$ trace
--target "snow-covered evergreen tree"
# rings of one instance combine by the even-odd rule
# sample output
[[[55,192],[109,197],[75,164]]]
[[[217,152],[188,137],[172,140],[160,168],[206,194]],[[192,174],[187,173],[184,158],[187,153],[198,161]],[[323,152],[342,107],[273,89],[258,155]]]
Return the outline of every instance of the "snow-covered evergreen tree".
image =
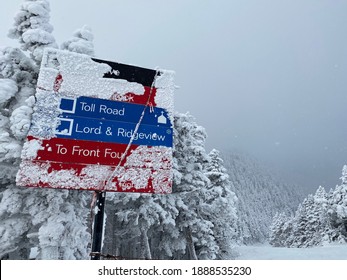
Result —
[[[325,192],[324,188],[320,186],[314,195],[309,195],[298,208],[293,223],[293,231],[291,236],[287,241],[287,246],[296,247],[304,247],[322,245],[333,242],[346,242],[347,236],[347,199],[347,166],[344,166],[342,172],[342,184],[338,186],[328,194]]]
[[[332,195],[329,197],[324,188],[320,186],[314,195],[309,194],[299,206],[293,217],[289,218],[282,214],[275,216],[271,227],[270,238],[270,244],[274,246],[297,247],[308,247],[324,245],[332,242],[344,240],[343,231],[341,233],[341,225],[336,224],[332,217],[336,217],[332,210],[334,203],[332,203]]]
[[[320,225],[319,214],[316,210],[314,198],[311,193],[307,198],[304,199],[303,203],[299,206],[297,211],[295,214],[294,225],[292,235],[294,236],[290,242],[290,247],[307,247],[319,244],[321,240],[320,231],[318,230]]]
[[[272,246],[277,247],[283,247],[287,246],[288,239],[289,237],[292,233],[292,218],[287,216],[285,213],[281,212],[282,213],[276,213],[276,214],[273,219],[273,221],[270,227],[269,242]]]
[[[205,197],[208,197],[208,186],[210,182],[204,172],[204,167],[209,159],[204,147],[205,140],[207,135],[203,127],[197,125],[193,117],[188,114],[177,114],[175,124],[175,148],[174,153],[175,179],[173,191],[179,196],[177,207],[179,213],[176,219],[176,226],[180,228],[184,235],[189,253],[191,259],[216,259],[219,249],[213,234],[213,223],[201,214],[205,206]]]
[[[43,50],[46,47],[56,47],[55,41],[51,33],[52,27],[49,23],[49,4],[46,0],[36,1],[24,1],[19,13],[16,15],[14,27],[9,32],[9,37],[18,39],[22,49],[29,52],[31,58],[29,58],[19,49],[7,47],[0,50],[0,132],[1,136],[0,145],[0,200],[0,253],[0,258],[21,259],[28,259],[31,248],[36,247],[38,254],[35,258],[42,259],[83,259],[88,258],[88,244],[90,240],[90,236],[87,230],[87,214],[86,201],[89,195],[85,192],[24,188],[20,188],[15,185],[15,175],[18,169],[22,145],[29,129],[37,77]],[[92,34],[86,37],[86,47],[79,50],[90,53]],[[82,46],[83,42],[78,43]]]
[[[0,180],[3,184],[11,182],[14,182],[15,176],[19,166],[21,149],[30,125],[30,117],[34,100],[33,95],[34,95],[38,68],[25,55],[22,51],[16,48],[7,47],[0,50],[0,131],[1,135],[0,142]]]
[[[151,194],[130,194],[116,193],[110,195],[113,199],[108,199],[111,206],[108,211],[109,213],[108,218],[114,224],[108,223],[108,225],[113,230],[108,235],[115,237],[114,248],[108,247],[108,252],[118,256],[124,256],[128,258],[148,259],[152,259],[151,239],[155,234],[152,229],[157,225],[164,222],[168,214],[156,200],[156,196]],[[113,212],[110,211],[113,207]],[[112,215],[114,216],[112,220]]]
[[[30,125],[30,117],[34,100],[33,95],[35,91],[35,87],[38,69],[32,61],[20,50],[16,48],[7,47],[0,50],[0,131],[1,135],[0,142],[0,189],[1,193],[0,214],[0,218],[2,222],[0,225],[0,246],[1,258],[6,257],[20,259],[27,259],[30,245],[25,235],[28,231],[30,227],[30,217],[22,211],[23,201],[28,194],[28,190],[20,189],[15,186],[15,176],[19,166],[22,146]]]
[[[308,195],[308,196],[299,207],[293,220],[293,231],[291,236],[287,239],[286,246],[289,247],[308,247],[321,245],[332,242],[337,234],[331,226],[331,222],[328,216],[328,204],[327,195],[324,188],[320,186],[314,195]]]
[[[185,244],[176,238],[181,234],[179,230],[176,226],[175,219],[178,214],[174,195],[145,194],[111,193],[107,195],[108,200],[106,206],[107,220],[105,238],[105,245],[103,250],[109,254],[123,258],[132,259],[173,259],[180,255],[184,255],[185,251]]]
[[[186,251],[186,240],[182,238],[182,233],[180,228],[176,226],[176,219],[179,213],[177,206],[177,204],[182,204],[182,201],[179,195],[173,194],[169,195],[156,195],[157,201],[166,212],[167,214],[165,220],[158,224],[154,227],[151,235],[155,237],[151,241],[151,245],[153,254],[153,258],[162,259],[183,259],[183,256],[187,256]]]
[[[50,15],[50,6],[48,1],[44,0],[25,0],[23,3],[19,11],[15,17],[15,22],[13,28],[9,32],[9,38],[18,39],[22,50],[29,51],[31,56],[37,64],[41,63],[44,48],[49,47],[58,48],[52,33],[54,27],[49,23]]]
[[[320,239],[318,243],[317,241],[317,245],[322,245],[330,243],[337,239],[338,233],[333,227],[332,224],[328,211],[329,209],[329,198],[327,193],[324,188],[325,187],[320,186],[317,190],[314,196],[314,203],[315,211],[319,220],[319,227],[315,230],[319,231],[320,237]]]
[[[94,50],[93,39],[94,37],[92,33],[91,28],[85,25],[81,28],[76,30],[73,34],[72,38],[61,44],[61,49],[66,50],[73,52],[90,55],[90,56],[94,55]]]
[[[329,207],[329,212],[331,219],[332,226],[339,232],[339,236],[334,239],[339,242],[347,242],[347,165],[345,165],[342,170],[342,175],[340,179],[342,180],[342,184],[337,186],[332,192],[329,201],[330,206]]]
[[[231,183],[226,170],[223,165],[223,161],[220,157],[220,153],[214,148],[209,154],[209,161],[206,167],[205,173],[210,181],[208,188],[208,192],[206,192],[209,196],[204,198],[204,203],[201,212],[206,219],[213,222],[213,234],[219,248],[219,251],[217,255],[217,259],[228,259],[232,258],[233,253],[233,247],[235,243],[237,227],[237,198],[234,192],[231,191]]]

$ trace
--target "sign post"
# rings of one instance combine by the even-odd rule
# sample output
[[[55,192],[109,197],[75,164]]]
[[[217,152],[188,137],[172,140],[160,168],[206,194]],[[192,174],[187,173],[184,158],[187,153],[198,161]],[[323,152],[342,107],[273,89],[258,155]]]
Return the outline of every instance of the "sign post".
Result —
[[[104,227],[104,211],[106,199],[106,192],[96,192],[97,197],[96,200],[96,211],[94,219],[93,230],[92,250],[91,255],[91,260],[100,260],[100,255],[102,247],[103,225]]]
[[[105,206],[105,191],[124,192],[157,193],[171,193],[172,183],[173,110],[174,72],[165,70],[155,70],[92,58],[88,56],[55,49],[46,48],[44,52],[37,86],[36,99],[30,130],[22,151],[22,159],[16,180],[18,186],[79,190],[90,190],[98,192],[93,238],[94,238],[92,251],[100,256],[104,206]],[[97,259],[96,255],[91,259]]]

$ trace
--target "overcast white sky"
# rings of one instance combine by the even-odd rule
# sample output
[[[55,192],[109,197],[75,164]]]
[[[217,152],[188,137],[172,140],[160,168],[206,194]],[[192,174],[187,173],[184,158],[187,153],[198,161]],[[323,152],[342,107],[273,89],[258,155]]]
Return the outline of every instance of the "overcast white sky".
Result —
[[[59,44],[70,37],[73,31],[86,24],[93,28],[96,57],[150,68],[159,67],[176,71],[176,82],[181,88],[176,91],[175,110],[182,112],[188,111],[195,116],[198,123],[206,128],[208,134],[207,149],[240,149],[265,161],[282,171],[291,181],[312,189],[322,185],[329,189],[339,183],[342,166],[347,163],[347,131],[346,126],[347,90],[347,1],[343,0],[185,0],[126,0],[81,1],[51,0],[51,22],[55,29],[54,34]],[[0,14],[0,45],[16,45],[15,41],[6,38],[7,30],[11,27],[14,15],[20,6],[21,0],[2,0]]]

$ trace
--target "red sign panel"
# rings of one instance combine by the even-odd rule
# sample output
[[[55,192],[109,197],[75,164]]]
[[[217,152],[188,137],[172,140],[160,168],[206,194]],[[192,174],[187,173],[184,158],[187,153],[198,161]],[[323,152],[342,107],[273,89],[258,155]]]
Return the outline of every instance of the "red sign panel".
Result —
[[[126,192],[170,193],[172,184],[173,105],[173,72],[169,71],[149,69],[91,58],[89,56],[53,49],[47,49],[44,54],[38,82],[35,106],[30,130],[22,152],[22,161],[17,177],[17,184],[22,186]]]

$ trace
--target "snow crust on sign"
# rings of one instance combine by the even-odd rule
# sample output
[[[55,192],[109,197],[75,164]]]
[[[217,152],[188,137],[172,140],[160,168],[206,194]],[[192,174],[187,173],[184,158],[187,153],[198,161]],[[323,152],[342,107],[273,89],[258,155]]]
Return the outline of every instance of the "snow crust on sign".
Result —
[[[47,171],[51,168],[51,164],[46,162],[35,162],[23,160],[16,180],[29,186],[38,186],[38,184],[43,185],[47,184],[49,186],[54,188],[79,189],[103,189],[104,185],[105,175],[110,175],[112,168],[108,166],[98,165],[92,165],[85,167],[78,175],[74,169],[55,170]]]
[[[59,73],[58,69],[50,68],[44,68],[40,70],[40,79],[37,87],[40,89],[45,90],[52,89],[53,91],[55,81],[55,77],[57,77]]]
[[[111,179],[113,181],[106,184],[105,190],[114,191],[118,190],[121,191],[135,190],[139,191],[144,190],[142,191],[148,190],[148,184],[151,180],[153,189],[151,192],[160,194],[167,193],[171,193],[171,185],[172,171],[163,169],[154,171],[152,169],[148,168],[128,167],[130,168],[122,167],[117,167],[113,173]],[[116,185],[114,181],[114,180],[116,180]]]
[[[171,123],[173,123],[174,116],[173,115],[174,110],[173,103],[173,97],[175,85],[174,82],[174,78],[175,72],[173,71],[164,70],[160,70],[161,75],[157,76],[155,80],[154,87],[157,88],[156,96],[155,97],[155,101],[158,107],[165,108],[168,112],[168,113]]]
[[[58,117],[61,112],[60,108],[59,110],[60,99],[58,95],[52,92],[49,93],[45,91],[38,89],[36,93],[36,97],[37,101],[32,116],[32,124],[29,131],[29,134],[38,138],[51,139],[49,138],[55,137],[55,129],[58,124]]]
[[[22,182],[27,185],[37,186],[46,184],[54,188],[81,189],[95,189],[113,191],[146,190],[150,180],[152,184],[153,193],[170,193],[171,189],[172,171],[171,172],[172,160],[172,149],[165,147],[152,147],[140,146],[131,153],[126,159],[124,166],[117,167],[98,165],[89,165],[82,168],[80,173],[73,169],[65,170],[52,170],[48,172],[52,167],[50,162],[32,162],[37,156],[37,151],[46,149],[50,151],[51,147],[49,145],[43,146],[41,140],[31,139],[25,143],[22,153],[23,162],[22,160],[20,172],[17,175],[17,180],[21,186]]]
[[[83,96],[96,97],[104,99],[110,99],[115,92],[121,95],[131,92],[137,95],[143,95],[145,91],[144,87],[141,84],[120,79],[111,79],[103,78],[104,74],[112,70],[110,66],[104,63],[99,63],[92,60],[90,56],[59,50],[47,48],[44,54],[43,62],[38,81],[38,87],[46,90],[53,91],[53,86],[58,73],[62,74],[63,80],[59,92],[62,92],[67,95],[72,96]]]
[[[165,147],[153,147],[139,146],[127,157],[124,166],[116,167],[111,179],[117,178],[119,184],[118,186],[124,191],[131,189],[141,190],[142,189],[146,189],[150,180],[152,181],[153,193],[167,193],[171,192],[171,182],[172,174],[171,170],[172,164],[172,149]],[[112,184],[107,184],[105,188],[111,188]]]
[[[170,148],[158,146],[152,147],[143,146],[139,146],[134,150],[131,153],[126,159],[125,167],[138,167],[151,168],[156,170],[161,169],[170,169],[172,166],[172,149]]]
[[[154,173],[152,184],[153,186],[154,193],[171,193],[171,182],[173,174],[172,170],[170,169],[168,170],[159,170]]]
[[[51,170],[51,163],[27,160],[22,160],[20,171],[17,174],[17,181],[19,185],[38,186],[46,185],[50,187],[64,189],[106,190],[109,191],[126,191],[130,189],[142,191],[148,188],[148,182],[152,180],[153,193],[171,193],[171,183],[172,173],[171,169],[162,169],[153,172],[153,169],[149,168],[127,167],[117,167],[114,171],[114,167],[101,165],[89,165],[85,167],[79,172],[73,169]],[[113,181],[105,185],[107,178]],[[117,184],[113,182],[116,178]]]
[[[114,175],[122,188],[125,191],[129,189],[134,188],[137,190],[146,189],[148,185],[148,181],[150,178],[151,174],[151,170],[146,168],[133,168],[117,167],[114,173]]]
[[[42,141],[37,139],[33,139],[24,143],[23,149],[22,152],[22,158],[25,159],[35,159],[39,150],[43,150],[44,148],[42,145]]]

